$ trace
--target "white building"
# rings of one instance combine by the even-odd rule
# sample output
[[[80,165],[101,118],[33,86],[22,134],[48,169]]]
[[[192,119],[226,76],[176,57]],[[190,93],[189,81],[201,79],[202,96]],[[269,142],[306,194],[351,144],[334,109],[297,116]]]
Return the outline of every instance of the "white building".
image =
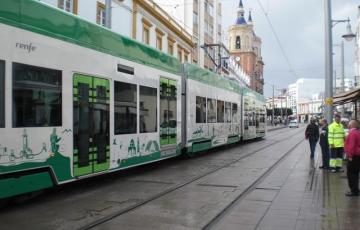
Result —
[[[297,99],[296,101],[297,95],[297,86],[295,82],[294,84],[290,84],[288,87],[288,93],[287,97],[288,97],[289,108],[292,109],[294,115],[298,114],[297,113]]]
[[[206,69],[215,70],[215,67],[208,55],[209,53],[213,58],[216,58],[217,48],[207,48],[208,54],[205,51],[201,46],[205,44],[222,44],[222,30],[221,21],[222,13],[220,0],[175,0],[154,0],[157,4],[163,8],[179,22],[187,31],[189,33],[193,35],[193,42],[195,43],[195,47],[192,51],[192,62]]]
[[[278,97],[274,97],[274,99],[271,97],[267,98],[266,103],[266,105],[267,109],[278,108],[290,108],[289,105],[288,101],[286,96],[276,96]]]
[[[354,80],[349,78],[345,78],[344,81],[344,90],[345,92],[350,90],[354,88]],[[334,94],[337,94],[342,92],[341,85],[341,78],[336,78],[336,85],[334,85],[334,87],[336,86],[336,89],[334,89]]]
[[[324,79],[299,78],[294,84],[290,84],[288,87],[289,103],[294,115],[299,114],[299,103],[303,103],[311,100],[314,94],[322,92],[324,92],[325,84],[325,83]]]
[[[320,116],[323,112],[324,107],[323,106],[323,97],[324,97],[323,93],[315,93],[317,94],[313,94],[311,98],[305,99],[300,100],[297,104],[298,106],[297,117],[300,123],[301,122],[309,121],[310,118],[314,116]]]
[[[111,30],[125,36],[130,37],[178,58],[182,62],[191,62],[192,59],[191,55],[194,45],[191,34],[162,8],[152,0],[111,0]],[[100,25],[105,26],[106,17],[105,0],[40,0],[43,2],[71,13],[75,14],[84,19]]]

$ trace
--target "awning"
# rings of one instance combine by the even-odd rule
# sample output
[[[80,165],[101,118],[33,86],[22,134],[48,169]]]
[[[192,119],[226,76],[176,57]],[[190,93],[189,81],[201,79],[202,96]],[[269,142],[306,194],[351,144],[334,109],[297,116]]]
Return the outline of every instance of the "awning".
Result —
[[[353,102],[360,99],[360,88],[357,88],[352,90],[338,94],[333,97],[333,104],[335,105],[339,105],[346,104],[352,102]]]

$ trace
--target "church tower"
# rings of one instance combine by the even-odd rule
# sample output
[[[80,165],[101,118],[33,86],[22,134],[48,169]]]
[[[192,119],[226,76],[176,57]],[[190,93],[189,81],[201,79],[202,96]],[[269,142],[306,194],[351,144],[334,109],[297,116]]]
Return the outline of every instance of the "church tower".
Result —
[[[262,94],[263,94],[263,87],[264,83],[263,76],[263,68],[264,64],[262,60],[261,51],[261,47],[262,43],[261,38],[255,35],[254,28],[251,12],[249,12],[247,21],[245,18],[245,12],[242,0],[240,0],[238,6],[237,17],[234,25],[230,26],[228,31],[229,43],[228,45],[230,53],[230,56],[234,58],[242,68],[251,78],[250,83],[250,88]]]

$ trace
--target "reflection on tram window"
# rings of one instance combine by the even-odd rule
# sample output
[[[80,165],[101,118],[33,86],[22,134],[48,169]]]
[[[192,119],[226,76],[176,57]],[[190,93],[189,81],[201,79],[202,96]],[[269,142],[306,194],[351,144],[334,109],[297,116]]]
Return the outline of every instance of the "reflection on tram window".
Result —
[[[62,125],[62,71],[39,67],[16,63],[13,63],[13,127],[35,127],[58,126]]]
[[[209,99],[208,97],[207,102],[207,122],[210,123],[216,123],[217,119],[216,118],[216,100],[214,99]]]
[[[119,82],[115,81],[114,88],[115,86],[114,93],[114,126],[115,124],[114,130],[115,134],[132,134],[137,132],[137,92],[136,85],[127,83]]]
[[[238,105],[234,103],[232,105],[232,123],[238,123],[238,112],[237,114],[238,110]]]
[[[196,123],[206,123],[206,98],[197,96],[196,99]]]
[[[157,89],[155,88],[140,86],[140,132],[143,133],[157,132]]]
[[[0,128],[4,128],[5,126],[5,61],[1,60],[0,61]]]
[[[217,122],[219,123],[223,123],[224,121],[224,101],[222,101],[218,100],[217,103]]]
[[[231,113],[231,103],[229,102],[225,102],[225,122],[227,123],[231,123],[231,118],[232,114]]]
[[[265,123],[265,116],[266,115],[262,114],[260,116],[260,123]]]

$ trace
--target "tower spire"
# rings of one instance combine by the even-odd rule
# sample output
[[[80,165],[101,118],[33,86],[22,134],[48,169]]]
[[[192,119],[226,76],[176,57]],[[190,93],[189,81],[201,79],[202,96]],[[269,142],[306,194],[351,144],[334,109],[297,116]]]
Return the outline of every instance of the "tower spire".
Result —
[[[245,13],[243,5],[242,0],[240,0],[238,9],[237,16],[236,24],[240,25],[243,24],[247,24],[245,19],[244,14]]]
[[[249,12],[248,22],[251,23],[253,22],[251,13],[251,9]]]
[[[243,5],[242,0],[240,0],[239,3],[239,8],[243,8]]]

